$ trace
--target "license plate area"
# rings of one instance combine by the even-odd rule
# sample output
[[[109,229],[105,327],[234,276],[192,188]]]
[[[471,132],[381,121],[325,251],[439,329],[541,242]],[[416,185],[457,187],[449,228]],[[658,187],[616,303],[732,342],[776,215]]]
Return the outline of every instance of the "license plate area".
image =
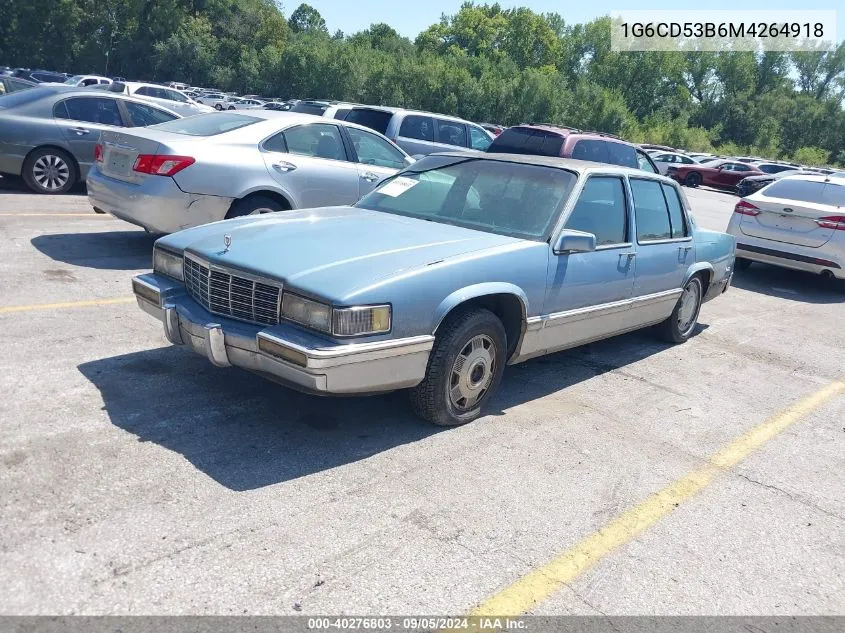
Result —
[[[132,155],[126,152],[114,149],[110,149],[107,156],[106,163],[106,168],[109,172],[121,175],[128,175],[130,172],[132,164]]]

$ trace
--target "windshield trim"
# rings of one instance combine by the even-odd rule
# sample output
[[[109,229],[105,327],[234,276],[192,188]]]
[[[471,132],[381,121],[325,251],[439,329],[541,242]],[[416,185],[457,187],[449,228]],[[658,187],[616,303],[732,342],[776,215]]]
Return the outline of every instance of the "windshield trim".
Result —
[[[549,243],[571,198],[581,176],[579,172],[562,166],[528,163],[511,160],[502,160],[486,158],[442,155],[437,157],[445,159],[452,158],[454,162],[447,162],[427,169],[415,170],[412,165],[379,182],[379,188],[396,178],[408,173],[417,175],[475,161],[502,163],[544,168],[563,172],[573,177],[570,189],[558,204],[551,216],[548,227],[542,235],[534,235],[497,230],[463,222],[453,218],[435,217],[426,217],[394,210],[376,209],[362,204],[366,197],[375,192],[375,189],[352,206],[376,212],[425,221],[449,225],[485,233],[495,234],[511,238],[542,243]]]

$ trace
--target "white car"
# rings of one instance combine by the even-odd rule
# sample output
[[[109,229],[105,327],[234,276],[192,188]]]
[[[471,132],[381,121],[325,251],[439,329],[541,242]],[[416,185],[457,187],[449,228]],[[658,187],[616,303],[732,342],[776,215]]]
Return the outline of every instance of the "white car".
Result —
[[[820,175],[799,175],[782,178],[738,201],[726,231],[737,238],[736,270],[743,270],[755,261],[820,274],[845,281],[845,178]]]
[[[265,102],[260,100],[247,98],[242,98],[238,99],[232,99],[227,102],[226,110],[240,110],[260,108],[264,106]]]
[[[203,105],[210,106],[217,110],[222,110],[227,109],[228,105],[229,97],[222,93],[206,93],[201,95],[196,98],[197,102]]]
[[[116,82],[108,89],[113,92],[118,92],[145,100],[173,111],[184,117],[188,117],[214,111],[213,107],[201,104],[178,90],[158,85],[132,82]]]
[[[678,166],[684,164],[694,164],[698,162],[693,158],[684,154],[676,152],[658,152],[656,153],[650,153],[652,160],[654,161],[662,175],[666,175],[667,171],[670,166]]]
[[[63,83],[67,85],[79,87],[84,87],[102,85],[108,85],[113,83],[112,80],[106,77],[90,75],[77,75],[69,78]]]

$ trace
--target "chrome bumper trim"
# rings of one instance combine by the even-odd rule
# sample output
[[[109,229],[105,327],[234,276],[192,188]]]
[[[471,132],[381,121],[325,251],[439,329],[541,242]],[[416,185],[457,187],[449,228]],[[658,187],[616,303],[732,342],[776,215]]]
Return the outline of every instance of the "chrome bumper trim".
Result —
[[[337,345],[326,345],[321,338],[307,334],[289,325],[264,327],[214,316],[187,295],[182,286],[156,275],[144,275],[146,285],[156,289],[162,295],[161,306],[156,305],[140,294],[136,295],[139,307],[162,322],[168,340],[175,345],[187,345],[195,352],[207,357],[212,364],[221,367],[236,366],[259,374],[269,379],[303,391],[320,394],[361,394],[388,391],[415,386],[424,378],[434,337],[429,335],[409,337],[401,339]],[[305,361],[303,366],[263,350],[258,345],[262,339],[292,351]]]

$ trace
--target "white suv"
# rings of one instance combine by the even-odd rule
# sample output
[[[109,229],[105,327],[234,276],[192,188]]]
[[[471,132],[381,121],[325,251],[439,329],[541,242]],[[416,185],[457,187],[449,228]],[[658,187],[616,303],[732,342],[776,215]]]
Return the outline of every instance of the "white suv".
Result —
[[[214,107],[214,109],[219,110],[227,109],[229,98],[228,96],[222,93],[208,93],[199,95],[196,100],[201,104]]]

